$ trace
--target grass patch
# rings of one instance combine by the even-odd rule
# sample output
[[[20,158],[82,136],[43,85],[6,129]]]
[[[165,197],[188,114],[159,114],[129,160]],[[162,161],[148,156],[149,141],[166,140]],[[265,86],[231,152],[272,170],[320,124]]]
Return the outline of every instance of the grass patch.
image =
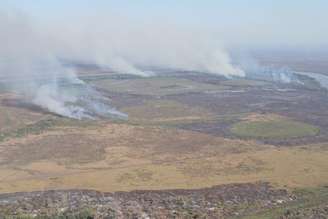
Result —
[[[19,128],[13,131],[4,132],[0,133],[0,142],[5,140],[6,139],[11,138],[15,138],[24,137],[30,134],[39,134],[48,129],[54,125],[54,120],[48,119],[46,120],[42,120],[32,124],[26,125],[25,127]]]
[[[0,142],[10,138],[18,138],[25,137],[32,134],[37,135],[42,133],[54,127],[65,127],[69,126],[83,128],[97,125],[96,121],[89,120],[83,121],[71,119],[63,118],[57,118],[59,119],[51,118],[47,118],[49,119],[44,119],[31,124],[28,124],[22,127],[18,128],[14,130],[0,132]]]
[[[244,121],[234,124],[231,128],[231,132],[235,135],[241,137],[260,138],[277,139],[292,138],[299,137],[314,136],[319,133],[319,128],[308,124],[296,121],[285,119],[286,120],[280,119],[275,120],[257,121]]]
[[[174,101],[164,100],[155,100],[151,101],[146,101],[143,105],[123,108],[121,110],[129,115],[129,123],[154,124],[154,125],[169,124],[178,124],[184,121],[204,120],[205,119],[214,118],[212,117],[216,116],[206,109],[199,107],[191,107],[187,105]]]

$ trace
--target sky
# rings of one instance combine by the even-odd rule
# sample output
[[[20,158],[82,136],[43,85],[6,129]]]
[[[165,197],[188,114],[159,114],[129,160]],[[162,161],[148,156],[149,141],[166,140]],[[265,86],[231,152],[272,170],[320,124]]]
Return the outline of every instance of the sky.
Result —
[[[34,17],[41,22],[50,22],[65,23],[67,19],[74,25],[89,19],[98,19],[98,24],[106,23],[106,19],[129,19],[137,23],[150,22],[172,23],[183,26],[187,26],[211,29],[211,31],[217,33],[221,40],[231,44],[239,45],[260,46],[315,46],[328,45],[328,1],[324,0],[209,0],[118,0],[58,0],[54,1],[46,0],[0,0],[0,8],[19,10],[24,12]]]

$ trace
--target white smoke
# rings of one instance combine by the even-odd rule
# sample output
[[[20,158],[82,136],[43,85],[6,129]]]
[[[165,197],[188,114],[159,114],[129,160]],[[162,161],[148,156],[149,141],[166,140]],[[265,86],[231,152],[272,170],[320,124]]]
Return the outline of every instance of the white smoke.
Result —
[[[298,84],[302,84],[302,83],[298,78],[297,74],[293,71],[286,67],[280,67],[280,68],[269,66],[262,65],[256,60],[248,56],[244,56],[242,57],[236,58],[239,62],[239,66],[243,69],[245,73],[244,77],[247,78],[255,80],[260,80],[273,82],[287,84],[291,83]]]
[[[72,70],[65,67],[58,61],[56,51],[50,39],[53,37],[43,33],[40,29],[33,25],[25,15],[8,13],[0,13],[0,28],[1,32],[0,37],[0,74],[1,82],[4,83],[12,89],[21,94],[31,102],[51,112],[64,116],[77,119],[92,118],[103,116],[127,117],[124,114],[120,113],[111,107],[105,99],[98,93],[78,79]],[[90,98],[91,92],[95,97]]]
[[[193,28],[183,28],[176,25],[144,24],[137,27],[132,20],[123,22],[118,20],[110,19],[105,22],[90,21],[85,25],[75,26],[67,20],[68,26],[62,25],[53,25],[49,23],[42,25],[24,14],[0,12],[0,77],[14,90],[21,93],[31,102],[51,112],[64,116],[78,119],[105,116],[125,117],[127,116],[112,108],[107,100],[77,77],[73,70],[62,64],[60,60],[66,60],[71,62],[96,64],[106,67],[123,74],[132,74],[144,77],[154,75],[152,71],[144,71],[148,67],[155,67],[177,69],[216,74],[228,77],[242,77],[246,74],[239,68],[231,64],[230,58],[219,42],[208,33],[203,33]]]
[[[194,27],[182,27],[175,24],[166,25],[159,23],[143,23],[139,25],[134,21],[120,21],[109,18],[109,20],[106,24],[99,26],[98,21],[89,21],[89,25],[92,26],[92,30],[87,26],[80,27],[72,31],[62,26],[55,30],[61,33],[62,42],[66,43],[66,50],[62,51],[62,56],[68,59],[72,59],[77,62],[82,62],[92,63],[108,67],[115,71],[122,73],[134,74],[141,76],[150,76],[154,73],[145,71],[145,67],[158,67],[201,72],[222,75],[227,77],[236,76],[242,77],[245,73],[239,68],[231,63],[230,57],[221,44],[210,32],[199,30]]]

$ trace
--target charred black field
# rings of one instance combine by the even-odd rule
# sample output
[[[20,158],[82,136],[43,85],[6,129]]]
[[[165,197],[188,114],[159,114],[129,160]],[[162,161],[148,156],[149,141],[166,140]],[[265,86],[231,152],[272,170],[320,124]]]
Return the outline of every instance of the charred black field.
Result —
[[[154,76],[144,77],[117,74],[94,66],[77,65],[76,70],[80,79],[102,96],[111,100],[111,105],[119,112],[128,115],[127,119],[100,117],[96,119],[77,120],[63,117],[25,101],[21,95],[7,90],[3,82],[0,97],[0,192],[0,216],[7,218],[70,218],[247,218],[315,218],[327,215],[328,151],[328,91],[320,82],[309,76],[295,73],[296,81],[287,83],[273,80],[248,78],[228,78],[197,72],[156,69]]]

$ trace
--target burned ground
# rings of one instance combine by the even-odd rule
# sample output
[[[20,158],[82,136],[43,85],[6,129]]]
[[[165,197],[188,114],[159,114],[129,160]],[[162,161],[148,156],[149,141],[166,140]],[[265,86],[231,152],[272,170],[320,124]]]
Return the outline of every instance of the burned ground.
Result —
[[[170,95],[165,98],[177,101],[185,104],[191,107],[198,106],[209,109],[217,114],[219,118],[210,122],[197,122],[180,126],[182,128],[204,132],[220,136],[229,137],[234,137],[229,130],[230,126],[239,121],[246,115],[252,113],[266,114],[271,113],[285,116],[289,118],[316,126],[320,128],[320,133],[314,137],[282,139],[259,139],[266,143],[278,145],[292,145],[323,142],[327,142],[328,121],[328,117],[325,109],[328,107],[327,94],[326,90],[317,90],[297,89],[294,87],[287,89],[282,89],[252,88],[245,89],[239,92],[234,92],[233,90],[220,93],[211,94],[197,93],[190,93],[182,95]]]
[[[7,218],[33,217],[36,218],[52,218],[56,217],[67,218],[172,218],[229,218],[233,219],[244,218],[325,218],[328,212],[327,207],[327,200],[328,192],[326,187],[303,189],[288,191],[271,187],[268,183],[259,182],[252,184],[236,184],[224,185],[195,190],[186,190],[136,191],[126,192],[104,193],[91,190],[62,190],[44,191],[29,193],[1,194],[0,199],[0,216]]]
[[[0,196],[0,215],[7,215],[7,212],[13,212],[13,215],[42,215],[50,217],[53,215],[68,215],[73,214],[77,215],[85,209],[88,209],[90,215],[100,218],[146,218],[199,218],[203,217],[210,218],[230,218],[243,215],[253,214],[261,211],[261,208],[276,208],[284,204],[293,202],[297,197],[289,193],[285,190],[274,189],[266,183],[258,183],[254,184],[236,184],[219,186],[197,190],[179,190],[157,191],[140,191],[108,193],[102,193],[88,190],[56,191],[25,193],[20,193]]]

